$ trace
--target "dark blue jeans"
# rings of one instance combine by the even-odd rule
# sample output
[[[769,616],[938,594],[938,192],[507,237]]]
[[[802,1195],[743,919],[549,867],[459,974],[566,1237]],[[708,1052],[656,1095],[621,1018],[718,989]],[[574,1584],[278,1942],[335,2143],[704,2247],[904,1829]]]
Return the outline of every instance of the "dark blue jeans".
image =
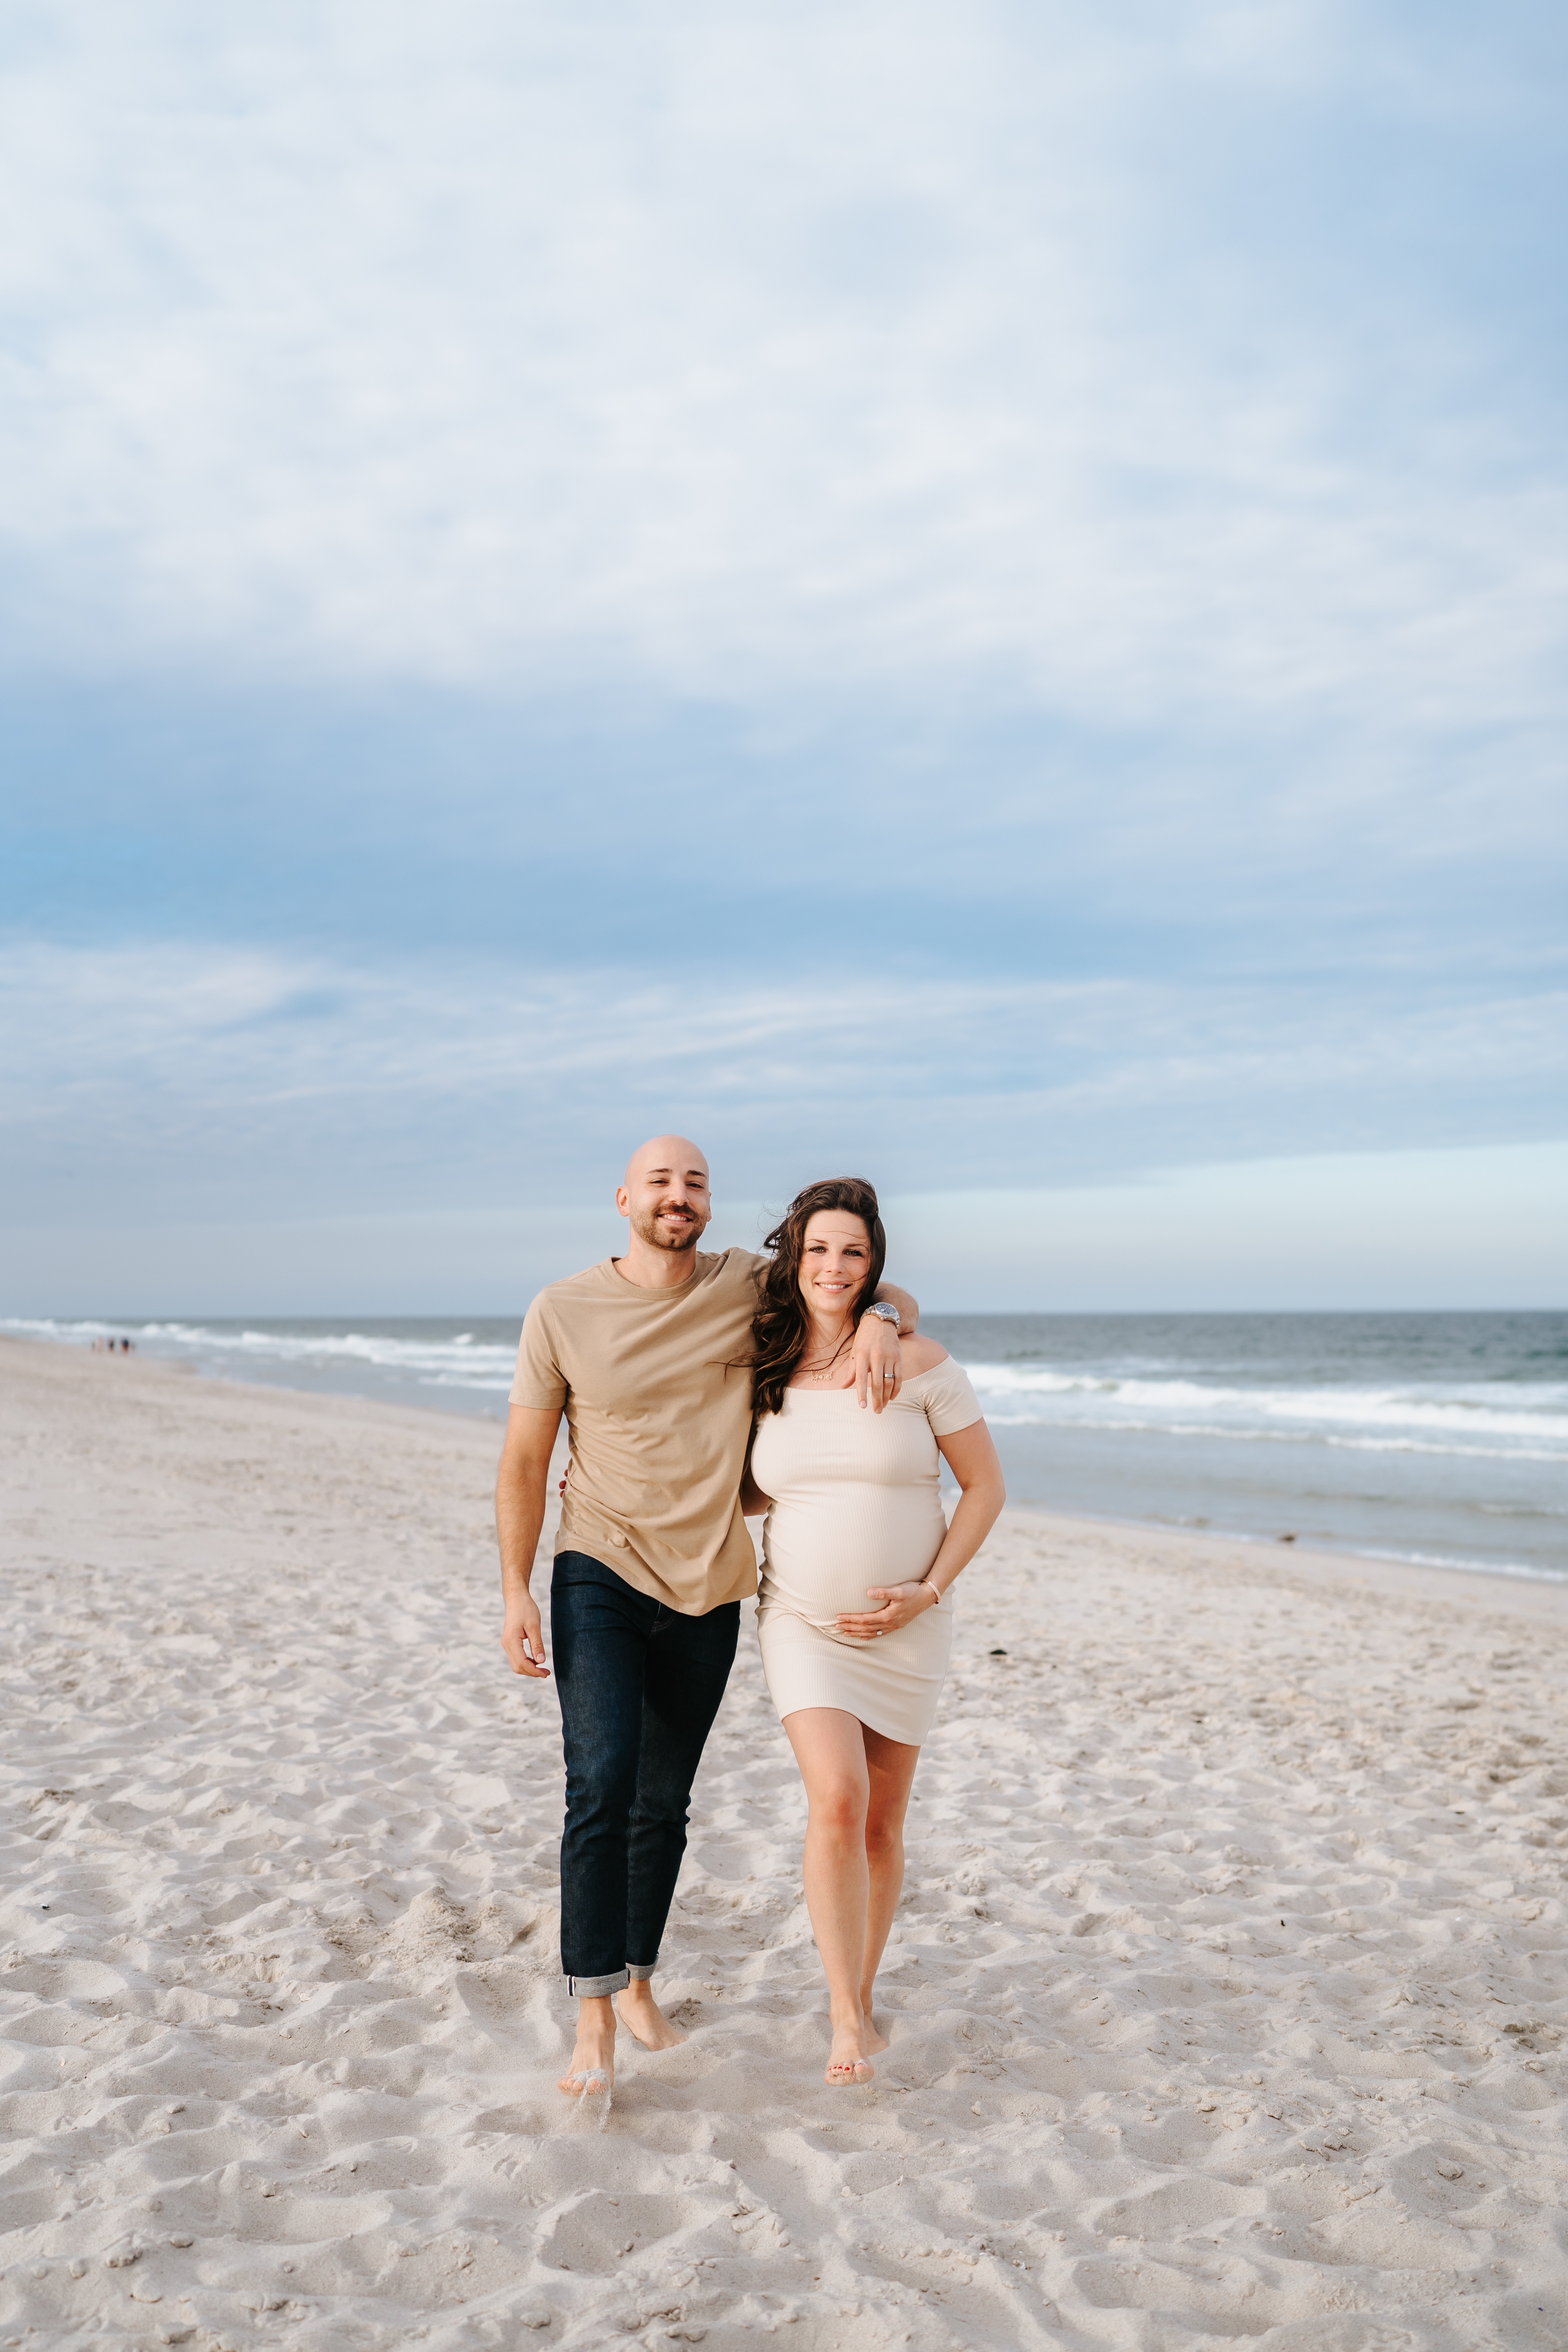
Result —
[[[583,1553],[565,1552],[555,1559],[552,1590],[552,1635],[566,1765],[566,1815],[561,1852],[563,1968],[576,1996],[604,1996],[653,1974],[685,1847],[690,1790],[707,1736],[722,1697],[738,1641],[739,1602],[726,1603],[701,1616],[683,1615],[636,1590],[605,1565]]]

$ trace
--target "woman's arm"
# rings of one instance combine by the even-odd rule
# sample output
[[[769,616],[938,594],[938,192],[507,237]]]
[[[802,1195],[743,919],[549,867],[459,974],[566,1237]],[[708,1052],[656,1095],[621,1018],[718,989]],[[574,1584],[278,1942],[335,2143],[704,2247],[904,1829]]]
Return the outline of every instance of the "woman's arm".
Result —
[[[961,1487],[961,1496],[942,1546],[924,1579],[889,1588],[869,1588],[868,1598],[883,1605],[872,1612],[842,1615],[836,1621],[838,1633],[855,1638],[874,1639],[878,1634],[897,1630],[936,1604],[981,1547],[1006,1501],[1000,1463],[988,1428],[983,1419],[963,1430],[937,1439],[938,1446]]]
[[[948,1590],[981,1547],[1006,1502],[1002,1467],[987,1425],[984,1419],[936,1441],[962,1491],[945,1542],[923,1581],[935,1585],[939,1593]]]

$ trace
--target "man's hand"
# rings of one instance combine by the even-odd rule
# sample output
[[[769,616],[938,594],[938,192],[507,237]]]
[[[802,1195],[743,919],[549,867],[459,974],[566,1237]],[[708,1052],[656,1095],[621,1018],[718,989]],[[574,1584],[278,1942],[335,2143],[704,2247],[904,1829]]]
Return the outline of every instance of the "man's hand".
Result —
[[[512,1406],[510,1411],[496,1487],[496,1516],[501,1561],[504,1618],[500,1640],[514,1674],[530,1678],[545,1678],[549,1673],[544,1655],[540,1613],[530,1590],[544,1515],[550,1461],[561,1418],[561,1410]]]
[[[877,1414],[898,1395],[902,1381],[902,1359],[896,1328],[885,1318],[868,1313],[862,1317],[856,1334],[854,1351],[855,1389],[862,1409],[868,1402]]]
[[[509,1602],[500,1640],[514,1674],[536,1678],[548,1676],[549,1670],[545,1658],[540,1612],[529,1592],[513,1595]]]
[[[836,1619],[836,1632],[850,1639],[870,1640],[898,1630],[938,1604],[939,1597],[934,1587],[921,1580],[889,1588],[868,1588],[868,1600],[881,1605],[871,1612],[842,1614]]]

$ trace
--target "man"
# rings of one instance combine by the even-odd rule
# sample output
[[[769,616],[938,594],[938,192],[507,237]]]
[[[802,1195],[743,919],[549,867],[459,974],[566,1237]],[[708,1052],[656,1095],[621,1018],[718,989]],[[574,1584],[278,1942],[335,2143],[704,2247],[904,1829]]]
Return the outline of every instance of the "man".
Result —
[[[549,1674],[531,1579],[545,1509],[550,1461],[563,1411],[572,1454],[552,1582],[552,1628],[566,1764],[567,1810],[562,1849],[562,1964],[579,2007],[575,2046],[560,2087],[571,2095],[609,2095],[616,2017],[650,2050],[670,2048],[686,2037],[658,2008],[650,1985],[685,1844],[690,1786],[735,1654],[741,1598],[756,1591],[755,1557],[738,1499],[751,1424],[750,1329],[763,1257],[739,1249],[706,1255],[696,1247],[711,1214],[708,1162],[688,1139],[663,1135],[632,1155],[616,1205],[630,1224],[626,1252],[540,1293],[524,1323],[496,1494],[505,1613],[501,1642],[515,1673],[534,1679]],[[878,1412],[899,1393],[899,1328],[913,1331],[918,1311],[909,1295],[884,1284],[857,1333],[855,1361],[859,1402]]]

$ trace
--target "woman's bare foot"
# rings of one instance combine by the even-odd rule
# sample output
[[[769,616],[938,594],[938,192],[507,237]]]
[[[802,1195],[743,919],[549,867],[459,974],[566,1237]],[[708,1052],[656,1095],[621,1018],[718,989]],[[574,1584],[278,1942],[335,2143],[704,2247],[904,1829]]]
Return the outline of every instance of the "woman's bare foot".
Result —
[[[655,2000],[647,1979],[634,1979],[616,1996],[615,2007],[620,2021],[644,2047],[652,2051],[664,2051],[679,2045],[689,2039],[684,2030],[665,2016]]]
[[[874,2071],[867,2061],[865,2046],[865,2027],[863,2021],[834,2027],[831,2051],[825,2074],[826,2083],[834,2086],[865,2084],[872,2081]]]
[[[607,2095],[613,2080],[616,2021],[609,1998],[581,2000],[575,2044],[568,2066],[559,2083],[560,2089],[570,2097],[596,2098]]]
[[[889,2046],[888,2039],[876,2025],[869,2001],[864,2005],[863,2017],[864,2048],[867,2054],[870,2055],[881,2053]]]

